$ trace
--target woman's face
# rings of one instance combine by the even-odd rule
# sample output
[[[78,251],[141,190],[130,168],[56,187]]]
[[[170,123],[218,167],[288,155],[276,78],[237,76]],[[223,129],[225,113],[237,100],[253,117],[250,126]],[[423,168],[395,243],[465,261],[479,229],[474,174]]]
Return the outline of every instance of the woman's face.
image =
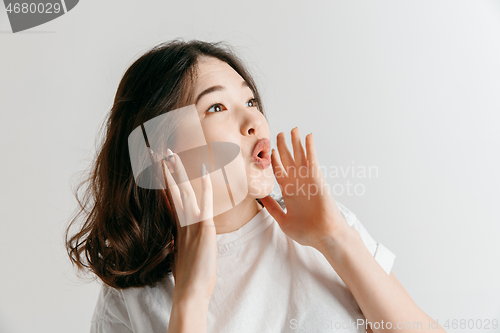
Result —
[[[239,177],[245,177],[248,188],[248,195],[252,198],[262,198],[270,194],[274,186],[274,176],[272,168],[269,164],[268,148],[266,144],[270,138],[270,131],[266,119],[257,107],[257,103],[251,90],[241,76],[225,62],[213,57],[201,57],[197,64],[197,79],[195,83],[194,96],[195,105],[205,137],[207,142],[228,142],[236,144],[240,147],[246,173]],[[265,155],[263,160],[257,159],[260,163],[256,163],[255,152],[263,148],[264,152],[260,156]],[[261,145],[255,148],[258,139],[265,139],[260,141]]]

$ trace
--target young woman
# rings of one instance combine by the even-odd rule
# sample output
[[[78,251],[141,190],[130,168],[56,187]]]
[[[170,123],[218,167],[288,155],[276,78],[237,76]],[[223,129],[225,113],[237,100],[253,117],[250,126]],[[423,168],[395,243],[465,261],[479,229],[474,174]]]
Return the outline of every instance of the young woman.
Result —
[[[82,207],[66,231],[67,250],[73,263],[94,273],[103,283],[92,321],[91,332],[111,333],[124,332],[379,332],[389,328],[391,332],[445,332],[442,328],[420,309],[390,271],[395,257],[386,247],[374,241],[353,213],[331,197],[316,158],[312,134],[306,135],[304,148],[297,127],[291,131],[293,154],[288,149],[283,132],[277,135],[277,152],[269,149],[270,132],[256,85],[240,61],[230,50],[219,43],[175,40],[157,45],[132,64],[120,82],[106,128],[104,139],[88,182],[89,186],[82,201],[76,196]],[[144,125],[147,121],[186,107],[198,118],[206,143],[225,142],[239,146],[242,169],[238,169],[233,190],[245,194],[230,209],[215,211],[222,192],[212,167],[202,164],[197,195],[193,183],[188,181],[186,159],[181,158],[182,142],[170,146],[166,154],[154,151],[151,140],[145,142],[167,185],[165,189],[148,189],[137,185],[128,138],[137,127],[146,132]],[[82,216],[85,222],[75,235],[70,236],[70,228]],[[269,195],[274,187],[275,176],[283,196],[275,199]],[[191,133],[189,128],[176,128],[183,133]]]

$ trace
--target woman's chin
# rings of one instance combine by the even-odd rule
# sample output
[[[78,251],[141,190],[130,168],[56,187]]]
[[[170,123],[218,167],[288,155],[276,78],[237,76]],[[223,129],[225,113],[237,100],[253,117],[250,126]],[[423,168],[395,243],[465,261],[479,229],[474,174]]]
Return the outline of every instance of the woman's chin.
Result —
[[[267,196],[273,191],[274,187],[274,179],[270,178],[272,179],[263,179],[258,181],[254,180],[253,182],[249,183],[248,191],[248,195],[253,198],[255,199],[259,199],[263,198]]]

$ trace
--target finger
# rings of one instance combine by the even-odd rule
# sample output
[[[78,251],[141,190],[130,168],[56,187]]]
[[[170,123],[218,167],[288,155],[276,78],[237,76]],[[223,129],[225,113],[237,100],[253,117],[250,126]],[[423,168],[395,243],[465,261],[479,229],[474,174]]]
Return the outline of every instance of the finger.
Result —
[[[177,233],[176,237],[174,239],[174,261],[172,261],[171,267],[172,273],[174,277],[174,281],[176,281],[175,260],[177,257],[177,252],[184,242],[185,234],[185,228],[180,227],[186,225],[180,194],[178,187],[175,182],[170,172],[171,166],[169,168],[167,161],[163,159],[162,161],[162,165],[167,187],[167,192],[171,193],[170,194],[171,205],[173,201],[174,214],[178,217],[175,221]]]
[[[169,170],[168,171],[168,166],[166,160],[162,160],[162,165],[166,183],[167,186],[170,191],[172,203],[173,203],[173,207],[177,216],[176,225],[177,223],[177,230],[180,230],[180,226],[185,225],[184,215],[181,197],[180,198],[180,193],[178,187]]]
[[[286,214],[276,201],[271,196],[267,196],[264,198],[260,199],[261,201],[264,205],[267,210],[280,225],[285,221],[286,215]]]
[[[213,217],[213,196],[212,185],[210,175],[206,170],[205,165],[203,165],[202,170],[201,184],[202,190],[200,204],[200,215],[201,223],[204,228],[215,228]]]
[[[288,175],[290,176],[290,174],[295,167],[295,163],[291,154],[286,144],[284,132],[280,132],[277,136],[277,146],[282,165],[285,169]]]
[[[273,169],[274,174],[280,186],[284,186],[284,184],[283,184],[287,177],[288,176],[285,170],[275,149],[272,149],[271,156],[271,161]]]
[[[199,210],[195,194],[186,172],[183,164],[179,156],[168,148],[167,152],[171,157],[168,163],[170,163],[177,177],[177,185],[179,189],[185,220],[186,225],[190,225],[198,221],[199,214]]]
[[[321,171],[315,150],[313,137],[312,133],[311,133],[306,136],[305,141],[306,148],[307,152],[307,160],[311,169],[313,172],[313,176],[318,175],[322,175]]]
[[[306,166],[306,155],[303,147],[301,142],[300,135],[298,127],[295,127],[291,132],[291,138],[294,154],[295,163],[296,167]]]

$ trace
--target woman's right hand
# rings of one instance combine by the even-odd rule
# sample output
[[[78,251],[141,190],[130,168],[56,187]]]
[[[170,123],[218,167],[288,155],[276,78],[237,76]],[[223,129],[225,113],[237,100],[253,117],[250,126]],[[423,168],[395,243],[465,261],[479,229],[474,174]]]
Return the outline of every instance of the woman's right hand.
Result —
[[[205,171],[205,176],[201,178],[202,190],[200,208],[198,206],[194,192],[182,162],[177,154],[167,151],[170,156],[169,161],[162,159],[164,174],[172,196],[179,221],[176,221],[177,229],[177,236],[174,242],[174,262],[171,267],[175,282],[174,297],[180,300],[187,300],[208,301],[215,287],[217,247],[216,231],[213,219],[213,195],[210,175]],[[169,170],[173,170],[174,179]]]

